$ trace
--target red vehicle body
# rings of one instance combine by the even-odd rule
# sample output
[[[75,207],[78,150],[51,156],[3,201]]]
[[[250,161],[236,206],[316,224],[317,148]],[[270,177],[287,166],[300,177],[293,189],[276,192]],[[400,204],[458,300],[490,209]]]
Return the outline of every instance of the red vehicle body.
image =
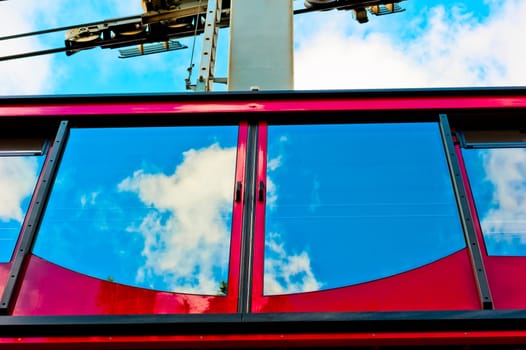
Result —
[[[13,137],[48,138],[50,146],[11,260],[0,264],[0,349],[151,349],[196,348],[298,348],[357,347],[370,349],[415,346],[476,349],[492,347],[518,349],[526,344],[526,256],[491,256],[484,250],[484,239],[463,157],[459,135],[465,131],[522,130],[526,103],[526,89],[453,89],[374,91],[267,92],[132,96],[20,97],[0,99],[0,135],[5,141]],[[366,123],[395,123],[433,120],[440,126],[466,240],[465,248],[440,260],[403,273],[361,284],[315,292],[265,296],[263,290],[265,204],[258,198],[259,184],[266,185],[266,163],[261,155],[266,153],[267,126],[279,124]],[[144,289],[90,277],[62,267],[32,254],[33,245],[71,128],[99,128],[139,126],[238,125],[238,142],[235,179],[239,186],[234,200],[227,296],[196,295]]]

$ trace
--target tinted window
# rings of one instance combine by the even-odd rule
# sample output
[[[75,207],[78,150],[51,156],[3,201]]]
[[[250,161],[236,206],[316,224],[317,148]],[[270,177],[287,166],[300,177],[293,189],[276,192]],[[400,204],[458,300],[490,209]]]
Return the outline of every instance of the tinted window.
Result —
[[[504,256],[512,255],[519,256],[526,256],[526,149],[520,148],[499,148],[497,149],[463,149],[463,156],[468,174],[469,180],[475,203],[488,254]]]
[[[237,127],[188,127],[97,129],[73,129],[70,136],[33,252],[47,260],[84,274],[121,283],[152,289],[212,295],[222,294],[220,288],[227,280],[237,138]]]
[[[458,211],[438,126],[434,123],[406,124],[320,125],[296,126],[269,126],[268,144],[264,290],[266,295],[320,290],[357,284],[397,274],[436,261],[465,247]]]
[[[0,256],[0,263],[4,263],[10,261],[15,246],[19,235],[22,224],[29,206],[30,201],[43,163],[43,156],[38,157],[28,156],[10,156],[2,157],[0,152]]]
[[[23,138],[9,135],[9,130],[4,130],[0,139],[0,263],[5,263],[10,261],[24,221],[36,183],[42,167],[44,159],[44,149],[46,145],[45,139],[41,138]]]

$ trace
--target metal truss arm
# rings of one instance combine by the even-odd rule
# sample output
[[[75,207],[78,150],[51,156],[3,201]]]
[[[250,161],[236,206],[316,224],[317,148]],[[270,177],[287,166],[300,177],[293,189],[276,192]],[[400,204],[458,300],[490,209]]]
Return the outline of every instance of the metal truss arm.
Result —
[[[213,90],[214,75],[214,71],[216,59],[218,34],[219,27],[218,25],[221,19],[222,5],[222,0],[209,0],[208,2],[204,34],[203,39],[201,61],[199,68],[198,78],[195,90],[199,92],[205,92]]]

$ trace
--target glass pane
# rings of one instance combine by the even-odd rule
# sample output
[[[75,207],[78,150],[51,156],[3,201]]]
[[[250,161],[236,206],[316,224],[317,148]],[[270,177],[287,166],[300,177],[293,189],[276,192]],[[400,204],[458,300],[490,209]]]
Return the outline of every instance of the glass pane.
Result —
[[[36,155],[34,156],[42,155],[45,145],[45,139],[31,138],[7,138],[3,139],[0,139],[0,156],[17,156]]]
[[[31,157],[0,157],[0,259],[0,263],[9,262],[18,238],[22,224],[29,206],[32,195],[43,163],[44,157]]]
[[[526,134],[519,130],[475,130],[473,131],[463,131],[461,134],[469,148],[485,148],[510,147],[509,145],[524,143],[526,140]],[[491,146],[487,145],[491,144]]]
[[[129,285],[158,290],[213,295],[223,294],[221,288],[227,281],[237,137],[237,126],[219,127],[117,128],[113,129],[72,129],[70,136],[34,249],[36,255],[72,270],[95,277]]]
[[[269,126],[268,148],[264,294],[268,295],[310,291],[353,285],[401,273],[435,261],[466,247],[438,127],[435,123],[400,124]]]
[[[463,149],[463,155],[485,242],[488,255],[509,256],[526,256],[526,149],[520,148],[500,148],[498,149]]]

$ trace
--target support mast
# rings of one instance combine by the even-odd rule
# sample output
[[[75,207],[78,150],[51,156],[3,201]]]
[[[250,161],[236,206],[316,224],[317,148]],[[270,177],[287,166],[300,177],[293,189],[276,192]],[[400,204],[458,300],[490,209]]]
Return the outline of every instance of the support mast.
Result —
[[[231,5],[228,86],[228,91],[259,90],[293,90],[293,11],[292,0],[232,0]]]

